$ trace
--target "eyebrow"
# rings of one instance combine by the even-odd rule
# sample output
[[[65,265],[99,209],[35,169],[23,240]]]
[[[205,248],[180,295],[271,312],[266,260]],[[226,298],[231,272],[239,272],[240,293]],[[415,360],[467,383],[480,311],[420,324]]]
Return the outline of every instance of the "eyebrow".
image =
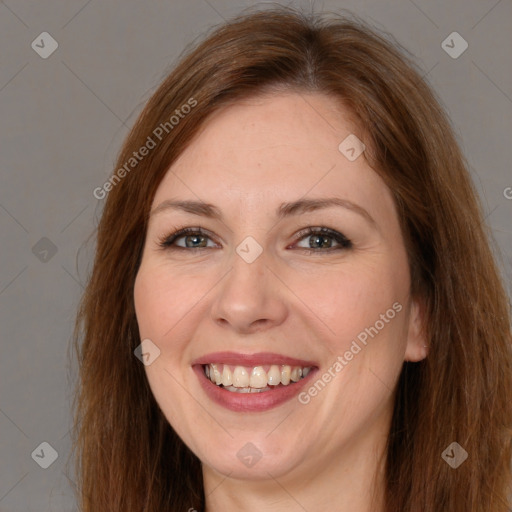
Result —
[[[377,227],[376,222],[366,209],[348,200],[335,197],[327,197],[329,198],[309,199],[300,199],[296,201],[283,203],[276,209],[276,216],[280,219],[293,215],[297,215],[322,209],[336,207],[340,207],[349,210],[358,214],[375,227]],[[196,215],[214,219],[223,220],[222,212],[214,205],[200,201],[187,200],[183,201],[177,200],[165,200],[151,211],[150,217],[166,210],[179,210]]]

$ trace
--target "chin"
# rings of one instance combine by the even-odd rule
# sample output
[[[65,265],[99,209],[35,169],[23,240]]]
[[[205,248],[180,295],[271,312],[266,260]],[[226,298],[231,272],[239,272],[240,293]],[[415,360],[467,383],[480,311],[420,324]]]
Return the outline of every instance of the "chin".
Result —
[[[237,439],[230,439],[225,446],[218,445],[217,449],[209,449],[207,454],[198,454],[201,462],[219,473],[234,478],[245,480],[267,480],[271,477],[276,478],[291,472],[304,460],[304,443],[299,444],[301,448],[300,452],[296,451],[298,443],[293,442],[289,447],[283,444],[284,440],[277,435],[273,434],[275,437],[271,442],[268,438],[268,434],[253,435],[245,434]]]

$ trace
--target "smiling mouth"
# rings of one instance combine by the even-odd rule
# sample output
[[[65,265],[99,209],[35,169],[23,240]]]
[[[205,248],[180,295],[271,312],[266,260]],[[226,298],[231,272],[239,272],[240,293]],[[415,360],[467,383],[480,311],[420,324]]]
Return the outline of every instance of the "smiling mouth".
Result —
[[[290,386],[306,377],[314,367],[310,366],[306,367],[299,366],[283,365],[241,366],[232,366],[225,364],[212,363],[202,365],[204,374],[212,383],[228,391],[236,393],[260,393]]]

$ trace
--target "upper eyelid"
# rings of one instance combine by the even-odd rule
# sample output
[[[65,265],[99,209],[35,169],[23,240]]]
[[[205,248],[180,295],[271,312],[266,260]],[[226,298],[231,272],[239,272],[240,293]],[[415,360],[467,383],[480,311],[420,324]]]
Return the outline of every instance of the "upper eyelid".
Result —
[[[335,239],[336,243],[341,244],[340,240],[336,240],[336,238],[343,238],[351,247],[352,241],[341,232],[335,229],[319,225],[317,226],[309,226],[294,233],[294,244],[309,236],[320,234],[328,236]],[[215,243],[218,244],[216,237],[207,229],[200,227],[186,227],[178,229],[172,233],[159,239],[161,245],[165,245],[172,246],[178,239],[195,234],[200,234],[207,237]],[[204,249],[207,247],[199,247],[196,249]],[[181,246],[175,246],[182,248]],[[306,250],[306,248],[300,248]]]

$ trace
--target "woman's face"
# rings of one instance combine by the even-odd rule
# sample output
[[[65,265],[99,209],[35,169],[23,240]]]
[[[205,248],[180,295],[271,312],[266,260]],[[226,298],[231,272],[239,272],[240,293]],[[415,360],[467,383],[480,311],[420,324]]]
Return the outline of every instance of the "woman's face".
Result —
[[[208,470],[247,479],[309,475],[329,470],[338,464],[359,465],[385,443],[397,380],[404,360],[418,361],[426,356],[421,331],[421,310],[409,295],[410,282],[407,257],[391,193],[377,173],[370,168],[352,136],[360,134],[345,113],[331,98],[318,94],[283,93],[244,101],[218,111],[167,173],[155,195],[141,264],[135,283],[135,307],[141,338],[160,354],[145,367],[151,390],[170,424]],[[214,363],[209,372],[223,387],[206,379],[204,365]],[[171,238],[179,228],[190,228],[192,232]]]

